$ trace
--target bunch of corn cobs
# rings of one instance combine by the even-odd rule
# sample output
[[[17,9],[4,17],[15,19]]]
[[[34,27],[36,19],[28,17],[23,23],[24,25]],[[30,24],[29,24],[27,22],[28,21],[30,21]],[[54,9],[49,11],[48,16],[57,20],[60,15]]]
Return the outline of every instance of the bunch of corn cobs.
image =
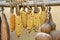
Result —
[[[19,5],[16,5],[16,16],[13,11],[14,9],[12,6],[11,8],[10,21],[10,26],[11,32],[15,31],[17,36],[20,37],[21,33],[22,35],[23,28],[27,29],[28,33],[29,33],[34,30],[36,32],[38,32],[39,29],[42,24],[44,24],[46,19],[47,15],[45,7],[41,6],[41,11],[42,9],[41,13],[40,10],[37,6],[35,3],[34,10],[35,11],[33,11],[31,6],[27,5],[27,10],[26,12],[24,5],[22,11],[20,6],[19,8]],[[19,1],[17,1],[17,2],[18,2]],[[24,0],[24,2],[25,2],[25,1]],[[21,10],[21,11],[20,12],[20,10]],[[15,0],[15,1],[16,1],[16,0]]]
[[[10,28],[12,33],[15,29],[17,36],[20,36],[22,34],[23,28],[27,29],[28,33],[30,33],[33,29],[35,32],[39,32],[38,31],[41,25],[45,22],[46,18],[47,15],[45,10],[42,10],[41,13],[38,7],[34,7],[34,11],[32,11],[32,7],[27,7],[28,11],[27,9],[27,13],[26,11],[24,7],[23,7],[22,11],[17,12],[16,15],[13,13],[11,13],[10,18]],[[43,9],[42,7],[41,9]],[[20,8],[20,10],[21,10],[21,9]]]

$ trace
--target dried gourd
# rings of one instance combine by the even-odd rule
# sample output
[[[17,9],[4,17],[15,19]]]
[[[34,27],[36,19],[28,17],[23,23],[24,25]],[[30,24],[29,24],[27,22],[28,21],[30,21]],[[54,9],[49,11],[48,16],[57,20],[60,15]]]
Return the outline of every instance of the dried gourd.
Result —
[[[6,16],[3,12],[2,14],[2,18],[1,21],[2,19],[1,26],[1,40],[10,40],[10,33],[9,26],[7,21]]]
[[[56,29],[56,25],[53,20],[52,17],[51,13],[50,10],[51,12],[51,7],[49,7],[49,23],[51,27],[51,30],[55,30]]]
[[[1,32],[1,15],[0,17],[0,34]],[[1,37],[1,34],[0,36]],[[0,39],[1,40],[1,38]]]
[[[48,23],[44,23],[41,27],[41,32],[48,33],[52,32],[51,31],[51,27]]]
[[[60,40],[60,31],[56,30],[54,30],[50,32],[51,37],[52,35],[52,40]]]
[[[50,35],[46,33],[40,32],[39,34],[38,32],[35,38],[35,40],[52,40],[52,39],[51,35]]]

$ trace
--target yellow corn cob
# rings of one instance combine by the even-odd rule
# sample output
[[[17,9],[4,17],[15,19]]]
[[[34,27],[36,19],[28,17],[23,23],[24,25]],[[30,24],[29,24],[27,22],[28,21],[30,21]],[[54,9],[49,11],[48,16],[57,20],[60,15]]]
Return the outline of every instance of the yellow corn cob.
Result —
[[[10,16],[10,27],[12,33],[15,29],[15,16],[16,15],[12,14]]]
[[[15,31],[16,29],[16,34],[19,38],[20,35],[21,37],[23,25],[22,24],[21,15],[17,15],[19,16],[16,16],[16,22],[15,20],[16,26]]]
[[[45,22],[47,14],[46,15],[46,11],[42,11],[40,17],[41,25]]]
[[[33,17],[32,13],[28,14],[27,15],[27,28],[31,33],[33,26]]]
[[[27,17],[26,19],[27,15],[25,11],[22,11],[20,12],[21,14],[23,26],[25,29],[27,26]]]
[[[39,28],[41,24],[40,23],[40,14],[39,13],[35,13],[34,16],[34,30],[37,31],[38,31]]]

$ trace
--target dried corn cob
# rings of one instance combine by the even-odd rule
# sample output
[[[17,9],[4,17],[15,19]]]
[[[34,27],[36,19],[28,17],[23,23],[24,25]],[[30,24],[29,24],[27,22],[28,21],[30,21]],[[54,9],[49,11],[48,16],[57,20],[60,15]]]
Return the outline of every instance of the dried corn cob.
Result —
[[[46,11],[42,11],[40,17],[41,17],[40,20],[41,21],[41,25],[45,22],[47,14],[46,15]]]
[[[23,10],[20,12],[21,14],[23,26],[25,29],[27,26],[27,15],[25,11]]]
[[[27,28],[31,33],[33,26],[33,18],[34,18],[32,13],[28,14],[27,15]]]
[[[10,16],[10,27],[12,33],[15,29],[15,16],[16,15],[12,14]]]
[[[45,24],[45,22],[47,15],[45,8],[46,10],[44,3],[41,7],[42,12],[41,13],[40,18],[41,16],[41,26],[44,22]]]
[[[37,32],[41,24],[40,23],[40,14],[38,13],[34,13],[34,30]]]
[[[15,24],[16,22],[15,27],[16,25],[16,34],[18,37],[22,34],[22,30],[23,26],[22,24],[21,15],[17,15],[16,18]]]

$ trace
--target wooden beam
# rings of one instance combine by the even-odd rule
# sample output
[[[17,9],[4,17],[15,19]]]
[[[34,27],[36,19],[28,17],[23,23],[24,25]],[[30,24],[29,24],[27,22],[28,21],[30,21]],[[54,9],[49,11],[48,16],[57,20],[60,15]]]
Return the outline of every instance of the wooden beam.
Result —
[[[60,2],[49,2],[51,3],[46,2],[46,4],[45,2],[46,6],[60,6]],[[7,2],[1,2],[0,0],[0,7],[10,7],[10,3],[9,2],[5,3]],[[23,6],[27,6],[27,2],[23,3],[18,4],[21,6],[25,5]],[[31,6],[34,6],[34,2],[29,2],[30,7]],[[40,6],[42,5],[42,2],[36,2],[37,5]],[[14,7],[14,4],[13,5]]]

